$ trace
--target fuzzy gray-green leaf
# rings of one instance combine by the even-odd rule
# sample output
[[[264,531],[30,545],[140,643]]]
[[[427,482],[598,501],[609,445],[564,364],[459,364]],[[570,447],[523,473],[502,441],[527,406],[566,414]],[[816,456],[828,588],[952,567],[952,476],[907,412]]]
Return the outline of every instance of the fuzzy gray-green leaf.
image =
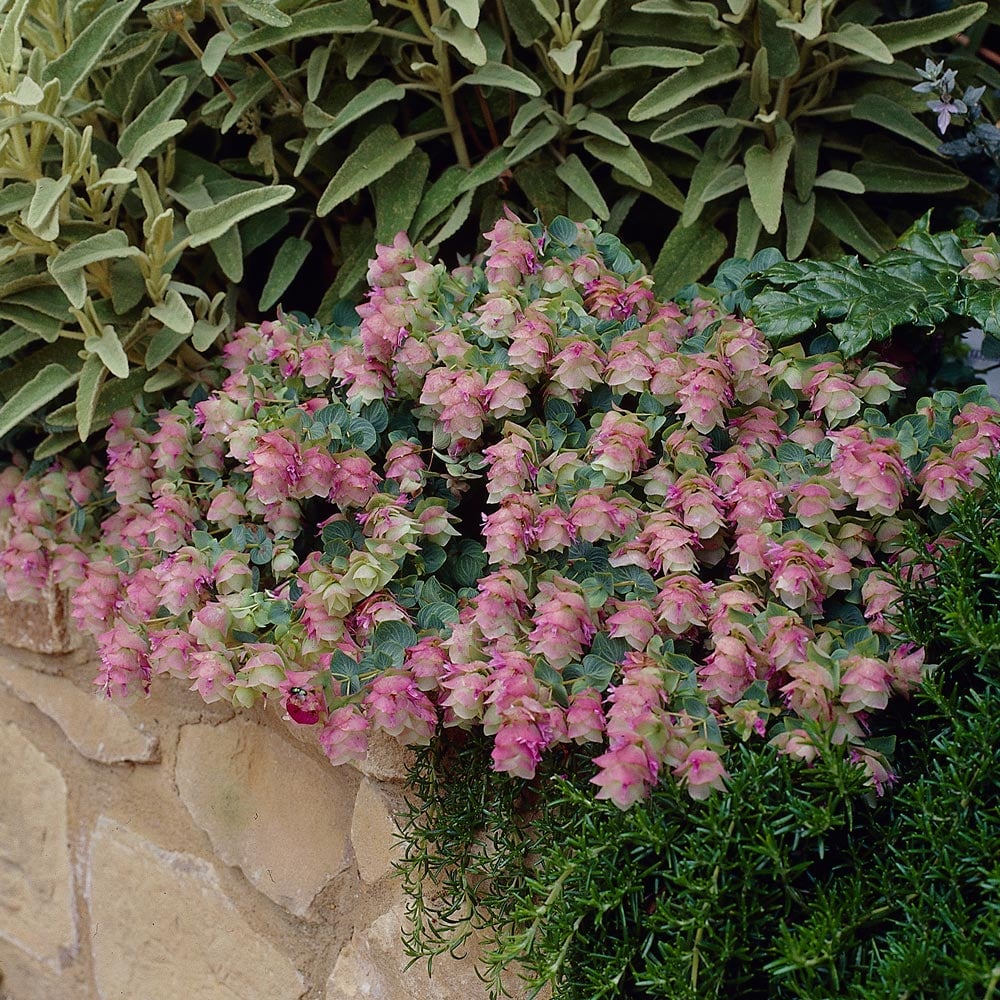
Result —
[[[113,326],[106,325],[102,328],[100,336],[88,336],[84,342],[85,349],[91,352],[99,358],[112,374],[120,378],[126,378],[129,373],[129,366],[127,357],[118,334]]]
[[[913,19],[895,21],[873,26],[869,30],[884,43],[891,54],[949,38],[971,26],[988,11],[989,5],[984,2],[957,5],[952,9]]]
[[[891,99],[880,94],[870,93],[862,96],[853,107],[852,114],[854,118],[872,122],[925,148],[936,152],[940,144],[940,139],[911,113]]]
[[[433,33],[444,40],[453,47],[466,59],[475,66],[484,66],[488,60],[486,47],[476,31],[468,27],[458,19],[452,17],[449,22],[444,22],[432,26]]]
[[[827,40],[847,49],[864,55],[876,62],[888,65],[894,62],[891,52],[882,40],[869,29],[860,24],[854,23],[849,23],[825,36]]]
[[[178,78],[171,83],[126,126],[119,137],[118,148],[125,166],[133,168],[170,138],[182,131],[186,124],[183,119],[169,120],[180,106],[186,91],[187,83],[184,78]]]
[[[45,366],[33,378],[14,393],[0,409],[0,439],[21,424],[29,417],[75,383],[79,378],[79,372],[71,372],[61,364],[53,363]]]
[[[674,69],[702,64],[705,58],[703,54],[684,48],[661,46],[629,46],[615,48],[610,55],[610,66],[615,69],[626,69],[645,66],[663,69]]]
[[[728,244],[726,237],[711,223],[702,219],[689,226],[678,223],[669,236],[661,249],[652,271],[658,292],[662,296],[669,297],[686,285],[701,278],[726,251]]]
[[[679,69],[634,103],[628,113],[629,121],[642,121],[659,116],[677,107],[689,99],[716,85],[729,81],[744,72],[743,67],[737,68],[739,53],[734,45],[724,44],[707,51],[703,64]]]
[[[239,9],[253,19],[268,25],[281,28],[291,26],[292,18],[287,14],[276,7],[273,3],[266,0],[231,0]]]
[[[847,246],[869,260],[874,260],[887,250],[872,234],[868,226],[858,218],[849,205],[835,194],[823,193],[817,202],[817,220]]]
[[[400,100],[405,94],[404,88],[385,78],[374,80],[370,85],[350,99],[333,117],[332,121],[317,135],[316,145],[322,145],[348,125],[364,116],[376,108],[391,101]]]
[[[786,256],[790,259],[795,259],[799,257],[805,248],[812,229],[815,217],[816,203],[816,194],[811,194],[804,200],[800,200],[790,193],[786,193],[783,204],[786,232]]]
[[[613,166],[634,180],[641,185],[649,185],[652,180],[650,173],[643,159],[631,144],[623,146],[604,138],[595,136],[584,140],[584,148],[594,157]]]
[[[288,237],[277,251],[258,303],[258,309],[263,312],[268,310],[279,300],[296,276],[312,248],[310,242],[294,237]]]
[[[555,168],[556,174],[570,190],[576,193],[600,219],[607,220],[609,216],[609,209],[598,186],[576,154],[572,154]]]
[[[413,151],[409,157],[373,183],[372,194],[375,205],[376,225],[375,236],[378,243],[389,243],[398,232],[408,230],[422,198],[430,168],[430,157],[418,148]]]
[[[458,80],[454,87],[465,85],[493,86],[525,94],[531,97],[538,97],[541,93],[541,88],[531,77],[515,68],[499,62],[489,61],[472,72]]]
[[[744,160],[747,180],[751,201],[767,232],[773,235],[779,227],[785,178],[791,152],[794,145],[794,139],[790,135],[779,140],[773,151],[762,145],[756,145],[747,150]]]
[[[56,239],[59,233],[59,208],[60,200],[68,189],[71,178],[66,174],[57,180],[45,176],[36,181],[34,193],[28,207],[22,214],[24,225],[40,239],[50,241]]]
[[[169,288],[164,298],[164,302],[151,308],[149,314],[165,326],[184,334],[190,334],[194,324],[195,318],[190,308],[180,293],[176,288]]]
[[[380,125],[357,145],[337,171],[320,198],[316,210],[317,216],[324,216],[337,206],[385,174],[408,156],[415,146],[415,142],[412,138],[400,136],[396,129],[389,125]]]
[[[77,431],[80,441],[86,441],[91,433],[99,395],[109,370],[98,356],[92,356],[84,362],[80,375],[75,404]]]
[[[68,49],[45,67],[43,77],[45,82],[55,79],[59,80],[63,99],[68,99],[88,76],[111,42],[118,38],[126,21],[138,4],[138,0],[118,0],[91,20],[75,38]]]
[[[186,223],[190,233],[189,244],[194,247],[201,246],[214,240],[246,218],[285,202],[294,195],[296,189],[290,185],[259,186],[233,195],[209,207],[194,209],[188,213]]]
[[[968,185],[969,179],[965,174],[949,169],[942,164],[940,170],[935,170],[911,166],[906,163],[897,163],[891,164],[871,162],[862,160],[854,166],[854,174],[861,180],[868,191],[891,193],[902,191],[910,193],[935,193],[960,190]]]
[[[70,246],[55,257],[49,258],[47,265],[49,271],[72,305],[77,308],[82,308],[86,295],[84,268],[99,261],[138,256],[141,252],[138,248],[130,245],[127,234],[121,230],[111,230],[104,233],[99,233]]]
[[[29,0],[15,0],[11,9],[4,14],[3,23],[0,27],[0,67],[11,68],[21,51],[21,26],[26,13]]]
[[[337,2],[311,7],[298,11],[291,16],[291,24],[283,27],[269,26],[254,30],[230,47],[230,55],[244,54],[262,49],[273,49],[289,41],[301,38],[312,38],[329,34],[352,34],[364,32],[375,22],[368,0],[339,0]]]

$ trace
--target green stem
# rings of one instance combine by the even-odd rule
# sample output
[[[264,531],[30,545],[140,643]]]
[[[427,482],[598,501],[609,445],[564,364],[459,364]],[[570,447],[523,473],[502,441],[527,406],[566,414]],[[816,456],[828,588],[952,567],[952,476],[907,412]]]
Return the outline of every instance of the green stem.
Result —
[[[690,982],[693,992],[697,992],[698,978],[700,959],[700,946],[704,933],[705,921],[702,919],[696,933],[692,949],[691,972]],[[721,872],[721,859],[714,868],[711,880],[710,893],[714,898],[718,893],[718,882]],[[724,852],[727,848],[735,830],[736,822],[735,816],[731,821],[725,836],[725,840],[722,846]],[[706,900],[702,914],[702,918],[706,917],[711,900]]]
[[[433,44],[431,40],[423,36],[395,29],[378,25],[367,29],[367,32],[397,39],[414,44],[425,45]]]
[[[471,161],[459,118],[452,89],[452,79],[447,44],[444,40],[434,35],[429,28],[424,32],[433,40],[435,57],[437,61],[438,75],[438,87],[447,128],[451,135],[453,145],[458,163],[465,168],[471,168]],[[438,0],[428,0],[428,8],[433,26],[442,21],[442,12]],[[414,5],[415,16],[418,8]]]
[[[283,97],[293,109],[300,110],[301,106],[258,53],[255,51],[248,54],[272,81]],[[231,26],[220,2],[214,2],[210,5],[220,27],[234,39],[238,38]],[[217,74],[216,79],[220,80]]]

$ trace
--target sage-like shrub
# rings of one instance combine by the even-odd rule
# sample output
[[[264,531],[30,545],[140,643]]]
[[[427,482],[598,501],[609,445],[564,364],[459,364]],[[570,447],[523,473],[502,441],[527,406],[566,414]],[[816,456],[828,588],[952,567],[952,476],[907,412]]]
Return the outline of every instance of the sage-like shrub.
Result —
[[[373,259],[359,325],[322,327],[290,316],[239,331],[224,350],[222,387],[155,414],[123,409],[111,418],[104,468],[4,471],[2,577],[11,598],[27,597],[50,581],[72,588],[75,621],[96,638],[102,663],[98,684],[111,695],[146,690],[160,674],[184,678],[209,701],[279,700],[292,721],[313,727],[334,764],[364,756],[369,733],[379,729],[407,743],[427,743],[440,727],[484,730],[496,770],[530,780],[544,757],[575,744],[594,758],[596,794],[625,809],[666,779],[700,800],[726,787],[728,743],[764,741],[807,764],[839,747],[878,793],[893,779],[885,745],[870,736],[879,711],[920,683],[924,653],[915,646],[890,647],[885,613],[897,592],[879,567],[905,552],[904,527],[941,513],[961,485],[975,482],[1000,438],[1000,418],[983,390],[940,392],[891,424],[883,411],[898,389],[887,366],[830,354],[808,357],[798,343],[773,351],[754,325],[695,299],[688,309],[653,298],[649,279],[616,238],[560,217],[546,229],[506,215],[490,231],[484,260],[447,271],[401,235]]]

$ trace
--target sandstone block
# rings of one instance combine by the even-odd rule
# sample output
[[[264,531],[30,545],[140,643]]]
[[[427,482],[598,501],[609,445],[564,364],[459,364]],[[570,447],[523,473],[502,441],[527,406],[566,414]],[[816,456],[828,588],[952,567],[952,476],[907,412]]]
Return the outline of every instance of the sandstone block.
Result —
[[[54,969],[60,968],[76,946],[76,934],[71,865],[67,835],[66,783],[59,769],[25,737],[14,723],[0,726],[0,757],[5,775],[0,783],[0,936]]]
[[[413,751],[404,746],[395,738],[379,730],[370,733],[368,754],[365,759],[353,765],[364,775],[378,781],[405,782],[409,774],[413,757]]]
[[[402,902],[397,902],[390,911],[377,918],[371,925],[356,932],[339,956],[327,983],[326,1000],[454,1000],[469,1000],[486,996],[486,987],[476,974],[471,957],[459,961],[446,954],[434,960],[432,978],[427,976],[426,963],[419,962],[407,969],[407,959],[400,940],[405,919]]]
[[[355,803],[351,828],[351,839],[362,880],[371,885],[391,873],[393,863],[402,856],[402,846],[397,837],[398,829],[394,817],[402,806],[398,798],[368,779],[363,779],[360,785]]]
[[[292,747],[273,730],[242,719],[234,719],[218,725],[198,724],[181,727],[175,778],[181,798],[196,824],[207,833],[217,854],[226,864],[238,866],[258,890],[296,915],[303,915],[319,892],[336,876],[348,870],[348,847],[352,808],[359,780],[350,768],[333,768]]]
[[[78,636],[69,615],[68,595],[61,588],[49,587],[37,601],[12,601],[0,592],[0,641],[12,646],[47,654],[68,652],[77,646]]]
[[[285,955],[252,929],[225,896],[212,864],[191,854],[170,852],[105,817],[100,817],[91,840],[88,891],[94,973],[100,1000],[286,1000],[298,1000],[306,992],[303,977]]]
[[[34,705],[59,725],[67,738],[82,755],[102,763],[147,762],[158,759],[157,737],[136,727],[117,704],[99,695],[95,688],[93,693],[82,690],[66,678],[41,673],[20,665],[0,651],[0,681],[19,698]]]

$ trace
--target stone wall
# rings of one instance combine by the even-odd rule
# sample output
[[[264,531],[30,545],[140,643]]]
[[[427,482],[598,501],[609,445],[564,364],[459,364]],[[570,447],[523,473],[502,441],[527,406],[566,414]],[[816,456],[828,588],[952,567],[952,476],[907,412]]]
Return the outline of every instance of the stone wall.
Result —
[[[182,683],[158,680],[151,698],[120,705],[95,696],[93,652],[74,645],[59,600],[16,606],[0,601],[0,735],[0,1000],[477,1000],[487,995],[469,960],[440,959],[430,980],[422,963],[408,970],[400,941],[403,901],[390,869],[397,846],[392,815],[402,796],[406,752],[391,741],[377,744],[361,767],[331,767],[315,745],[314,735],[281,720],[273,708],[237,714],[223,704],[207,705]]]

